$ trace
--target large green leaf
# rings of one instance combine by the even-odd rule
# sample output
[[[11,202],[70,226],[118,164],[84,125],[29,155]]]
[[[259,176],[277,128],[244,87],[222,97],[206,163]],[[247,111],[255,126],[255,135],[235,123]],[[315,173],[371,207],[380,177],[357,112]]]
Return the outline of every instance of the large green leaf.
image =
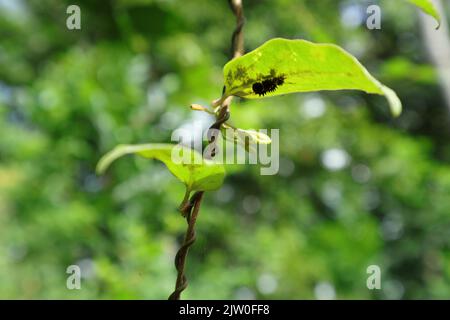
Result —
[[[232,95],[251,99],[264,97],[255,90],[255,86],[261,86],[265,82],[275,90],[264,94],[265,97],[297,92],[305,92],[325,90],[361,90],[368,93],[384,95],[388,100],[393,114],[397,116],[401,113],[401,103],[394,91],[383,85],[372,76],[354,57],[338,46],[331,44],[317,44],[302,40],[291,40],[276,38],[268,41],[258,48],[243,56],[229,62],[224,66],[225,90],[224,96]]]
[[[203,191],[216,190],[222,185],[225,173],[224,166],[213,161],[203,158],[201,154],[196,151],[189,148],[178,145],[166,144],[142,144],[140,145],[119,145],[102,157],[97,166],[97,173],[102,174],[110,165],[110,164],[118,158],[128,154],[136,154],[146,158],[160,160],[165,164],[172,174],[185,184],[188,191]]]
[[[433,17],[437,20],[438,24],[437,28],[441,27],[440,26],[441,21],[439,13],[437,9],[431,0],[407,0],[405,1],[409,2],[418,7],[422,10],[429,15]]]

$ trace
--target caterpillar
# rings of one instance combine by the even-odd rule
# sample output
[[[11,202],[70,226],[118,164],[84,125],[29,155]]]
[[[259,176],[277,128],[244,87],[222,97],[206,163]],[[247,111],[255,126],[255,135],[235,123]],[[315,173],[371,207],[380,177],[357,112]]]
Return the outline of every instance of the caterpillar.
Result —
[[[277,76],[279,77],[274,77],[264,80],[261,82],[257,82],[252,85],[252,88],[254,93],[260,95],[258,96],[263,96],[267,93],[270,92],[274,92],[277,88],[277,87],[282,85],[284,83],[285,77],[283,76]]]

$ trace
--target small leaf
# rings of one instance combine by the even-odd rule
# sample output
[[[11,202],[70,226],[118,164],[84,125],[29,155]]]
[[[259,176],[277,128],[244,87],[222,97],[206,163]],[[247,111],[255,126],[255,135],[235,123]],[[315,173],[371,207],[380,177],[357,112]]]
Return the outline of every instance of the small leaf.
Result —
[[[357,59],[341,48],[332,44],[317,44],[302,40],[290,40],[278,38],[268,41],[258,48],[247,54],[231,61],[224,66],[225,90],[224,97],[232,95],[252,99],[279,95],[297,92],[307,92],[325,90],[361,90],[369,93],[383,95],[387,98],[393,114],[397,117],[401,112],[401,103],[395,92],[380,83],[359,63]]]
[[[245,136],[249,136],[256,144],[271,144],[271,138],[267,135],[263,133],[258,131],[250,130],[237,129],[239,132]]]
[[[436,29],[440,28],[441,20],[439,13],[437,9],[431,0],[405,0],[412,4],[418,7],[427,14],[435,18],[438,24]]]
[[[237,143],[243,147],[247,152],[256,152],[255,146],[258,144],[271,144],[271,138],[267,135],[261,132],[253,130],[247,130],[236,128],[229,127],[228,125],[224,124],[223,127],[224,131],[222,133],[223,137],[227,140]]]
[[[212,115],[214,115],[216,114],[212,111],[208,109],[208,108],[198,104],[191,104],[190,108],[195,111],[201,111],[206,112]]]
[[[163,162],[172,174],[185,184],[188,191],[205,191],[216,190],[222,185],[225,173],[223,165],[218,164],[211,160],[205,159],[196,151],[180,145],[164,144],[143,144],[139,145],[119,145],[102,157],[97,166],[97,173],[101,174],[109,167],[112,162],[121,157],[128,154],[136,154],[146,158],[159,160]]]

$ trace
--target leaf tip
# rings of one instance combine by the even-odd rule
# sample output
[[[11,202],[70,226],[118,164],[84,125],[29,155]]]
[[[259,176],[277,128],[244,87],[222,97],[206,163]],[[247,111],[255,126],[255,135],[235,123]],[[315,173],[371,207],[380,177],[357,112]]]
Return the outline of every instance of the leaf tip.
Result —
[[[402,111],[402,103],[401,101],[395,92],[391,89],[385,86],[382,86],[381,89],[383,93],[387,99],[389,103],[391,112],[394,117],[399,117]]]
[[[102,156],[98,162],[95,170],[97,175],[101,175],[105,173],[105,172],[111,164],[111,163],[124,154],[124,150],[125,150],[127,146],[125,145],[117,145],[116,147]]]
[[[107,159],[108,154],[105,154],[105,155],[101,157],[96,166],[96,167],[95,171],[97,175],[103,175],[109,166],[111,162],[112,161],[108,161],[108,157]]]

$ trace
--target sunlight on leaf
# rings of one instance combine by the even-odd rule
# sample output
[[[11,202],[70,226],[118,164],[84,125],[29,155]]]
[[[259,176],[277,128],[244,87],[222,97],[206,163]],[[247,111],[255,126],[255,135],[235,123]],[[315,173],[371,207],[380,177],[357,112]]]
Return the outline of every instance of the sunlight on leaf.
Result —
[[[383,85],[377,80],[359,63],[357,59],[341,48],[332,44],[317,44],[303,40],[290,40],[277,38],[268,41],[258,48],[247,54],[231,61],[224,66],[225,90],[224,96],[232,95],[250,99],[267,97],[297,92],[308,92],[326,90],[359,90],[374,94],[384,95],[389,102],[392,114],[397,116],[401,113],[402,105],[394,91]]]
[[[166,144],[142,144],[138,145],[119,145],[102,157],[99,162],[96,170],[98,174],[103,174],[113,161],[127,154],[136,154],[149,159],[156,159],[162,161],[167,167],[172,174],[185,184],[188,191],[209,191],[219,189],[223,182],[225,173],[223,165],[218,164],[211,160],[204,159],[201,154],[196,151],[189,148],[178,145]]]
[[[225,124],[223,128],[227,130],[223,130],[222,134],[225,139],[232,142],[236,143],[244,148],[248,152],[256,152],[256,146],[259,144],[271,144],[272,140],[268,135],[259,131],[251,130],[246,130],[238,128],[233,128]]]

